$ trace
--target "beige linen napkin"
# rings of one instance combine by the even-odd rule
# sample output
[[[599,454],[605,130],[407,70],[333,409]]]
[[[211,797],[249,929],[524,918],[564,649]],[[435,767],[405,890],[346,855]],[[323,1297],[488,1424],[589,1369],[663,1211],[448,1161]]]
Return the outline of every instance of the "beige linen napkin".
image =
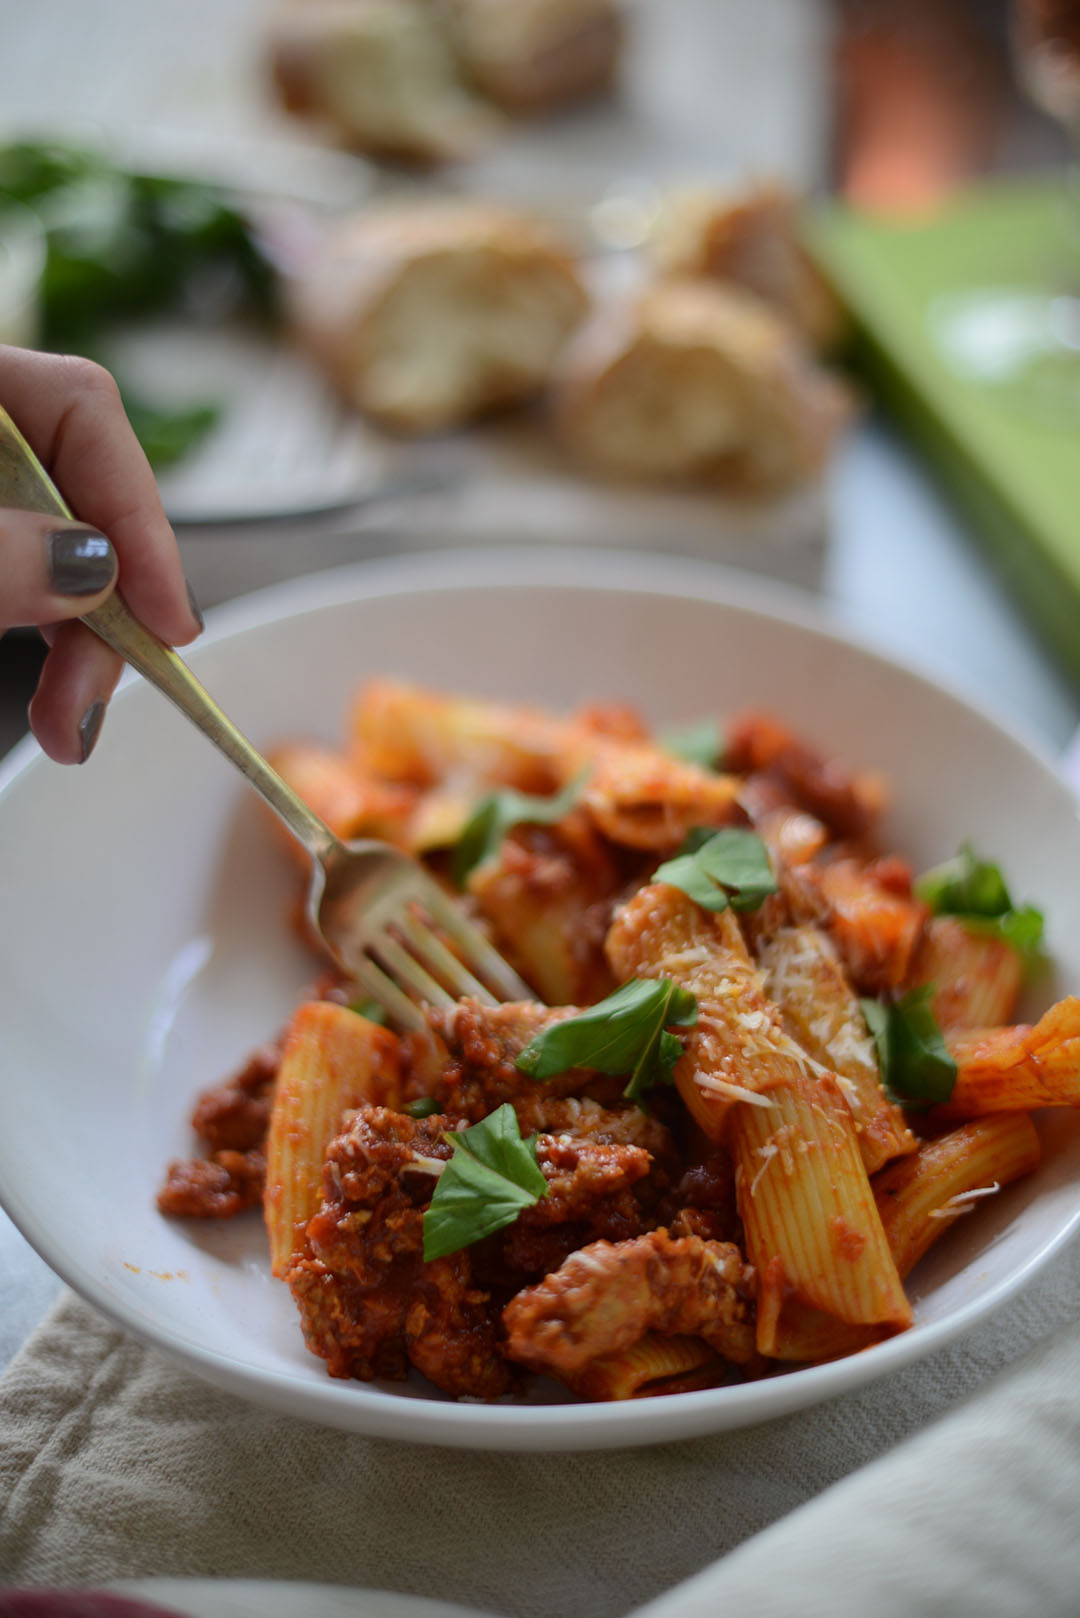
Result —
[[[819,1618],[986,1618],[1076,1618],[1080,1598],[1080,1325],[1057,1333],[943,1421],[837,1486],[633,1618],[710,1618],[719,1613],[752,1613],[754,1618]]]
[[[877,1566],[897,1566],[932,1592],[940,1570],[926,1553],[949,1543],[953,1524],[974,1559],[982,1555],[982,1526],[996,1534],[1014,1506],[1047,1530],[1047,1555],[1057,1554],[1061,1522],[1041,1509],[1059,1478],[1070,1483],[1080,1466],[1076,1419],[1052,1421],[1061,1381],[1072,1404],[1080,1355],[1075,1338],[1041,1362],[1055,1379],[1045,1397],[1038,1366],[999,1392],[979,1395],[956,1427],[950,1420],[846,1485],[837,1508],[830,1497],[784,1523],[779,1520],[928,1424],[1067,1322],[1080,1320],[1080,1245],[1075,1244],[991,1321],[917,1365],[849,1396],[752,1430],[634,1451],[560,1456],[462,1452],[359,1438],[280,1417],[199,1383],[68,1294],[0,1380],[0,1574],[18,1582],[87,1584],[154,1575],[305,1579],[438,1596],[515,1618],[620,1618],[750,1540],[715,1576],[723,1601],[707,1588],[687,1614],[727,1609],[727,1585],[755,1592],[754,1614],[837,1610],[834,1584],[840,1571],[877,1593]],[[980,1599],[948,1611],[1017,1615],[1059,1607],[988,1606]],[[1048,1429],[1055,1438],[1042,1495],[1033,1487]],[[1027,1447],[1024,1414],[1034,1399],[1040,1413]],[[935,1614],[945,1606],[908,1604],[887,1611]]]

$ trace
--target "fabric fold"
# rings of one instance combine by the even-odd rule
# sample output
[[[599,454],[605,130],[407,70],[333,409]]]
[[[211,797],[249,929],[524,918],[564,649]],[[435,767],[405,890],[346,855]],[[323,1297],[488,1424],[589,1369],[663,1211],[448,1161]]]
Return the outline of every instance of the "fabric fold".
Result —
[[[508,1618],[620,1618],[659,1599],[713,1563],[708,1579],[760,1581],[753,1612],[834,1610],[836,1573],[850,1561],[868,1589],[891,1558],[905,1577],[921,1567],[929,1580],[953,1565],[946,1521],[981,1522],[979,1503],[1014,1475],[1034,1503],[1041,1447],[1051,1443],[1048,1477],[1074,1478],[1080,1438],[1026,1369],[1016,1372],[1036,1442],[1025,1450],[1023,1427],[1001,1422],[1012,1397],[975,1391],[1066,1323],[1080,1319],[1080,1245],[1074,1244],[994,1317],[953,1344],[896,1374],[829,1403],[753,1429],[630,1451],[543,1455],[458,1451],[355,1436],[284,1417],[211,1388],[67,1293],[0,1381],[0,1577],[24,1584],[91,1585],[154,1576],[300,1580],[437,1597]],[[954,1419],[966,1422],[987,1403],[995,1429],[978,1438],[974,1462],[949,1437],[952,1409],[977,1396]],[[827,1511],[810,1581],[802,1569],[802,1518]],[[923,1522],[909,1475],[939,1489],[941,1522]],[[988,1595],[977,1566],[983,1545],[972,1530],[965,1540],[972,1591]],[[1073,1392],[1076,1368],[1055,1345],[1046,1364]],[[979,1607],[979,1618],[1020,1618],[1039,1606]],[[1059,1531],[1056,1496],[1042,1503],[1053,1558]],[[768,1546],[791,1531],[796,1548],[784,1560]],[[911,1592],[901,1584],[896,1613],[945,1610],[904,1606]],[[824,1490],[847,1491],[838,1509]],[[898,1497],[886,1486],[896,1468]]]

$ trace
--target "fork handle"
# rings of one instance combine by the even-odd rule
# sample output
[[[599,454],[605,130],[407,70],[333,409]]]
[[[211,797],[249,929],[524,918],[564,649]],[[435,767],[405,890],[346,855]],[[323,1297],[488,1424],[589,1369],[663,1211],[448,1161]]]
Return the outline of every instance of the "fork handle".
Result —
[[[178,654],[141,624],[116,591],[98,608],[84,615],[82,621],[145,677],[206,735],[259,793],[313,858],[322,861],[340,848],[339,840],[273,769],[209,695]],[[0,505],[73,519],[73,513],[6,412],[0,406]]]

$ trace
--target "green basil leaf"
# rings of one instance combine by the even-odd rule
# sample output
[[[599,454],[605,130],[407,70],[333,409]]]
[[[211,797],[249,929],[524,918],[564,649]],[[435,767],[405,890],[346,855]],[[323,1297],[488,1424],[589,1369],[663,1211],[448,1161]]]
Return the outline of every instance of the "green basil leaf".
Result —
[[[719,770],[726,748],[726,739],[716,719],[707,718],[690,724],[665,730],[659,734],[657,741],[661,749],[674,757],[708,770]]]
[[[441,1111],[439,1102],[434,1097],[422,1097],[404,1104],[402,1110],[409,1116],[415,1119],[423,1119],[437,1114]]]
[[[495,854],[509,830],[520,824],[549,825],[561,820],[575,808],[589,772],[583,771],[557,793],[547,797],[524,794],[513,789],[504,789],[488,795],[474,809],[462,832],[454,853],[452,875],[458,886],[463,888],[473,869]]]
[[[511,1224],[525,1208],[534,1205],[549,1189],[537,1160],[535,1135],[523,1141],[512,1106],[506,1102],[484,1120],[464,1131],[445,1134],[455,1152],[439,1177],[432,1200],[423,1217],[423,1252],[425,1261],[447,1256]]]
[[[380,1003],[371,998],[361,997],[348,1003],[348,1009],[370,1021],[383,1026],[388,1022],[385,1010]]]
[[[514,1108],[508,1103],[504,1103],[479,1123],[463,1131],[453,1132],[447,1137],[457,1152],[467,1153],[490,1170],[506,1178],[534,1195],[534,1199],[546,1193],[547,1183],[538,1163],[535,1135],[522,1139]]]
[[[874,1044],[883,1083],[886,1087],[886,1076],[889,1065],[889,1047],[888,1040],[889,1018],[889,1007],[884,1003],[873,999],[865,998],[860,1000],[860,1005]]]
[[[653,874],[651,881],[665,882],[678,888],[706,909],[719,912],[730,904],[738,911],[756,909],[777,887],[765,845],[756,833],[742,828],[709,829],[693,828],[676,857],[660,866]]]
[[[957,1066],[947,1049],[943,1035],[931,1008],[933,986],[925,985],[911,991],[896,1003],[884,1005],[877,1001],[865,1000],[860,1002],[878,1052],[884,1089],[891,1100],[905,1106],[926,1106],[948,1101],[956,1084]]]
[[[695,853],[684,853],[662,864],[653,874],[650,881],[663,882],[678,888],[705,909],[720,913],[729,907],[729,897],[724,888],[716,883],[703,867]]]
[[[915,882],[915,892],[935,913],[952,914],[978,914],[991,917],[1001,915],[1012,908],[1011,898],[999,867],[979,859],[970,844],[965,844],[955,857],[923,873]]]
[[[1042,912],[1032,905],[1015,906],[999,866],[979,858],[970,844],[965,844],[954,858],[924,873],[915,881],[915,893],[937,914],[951,914],[968,925],[992,931],[1026,955],[1036,954],[1042,943],[1044,920]]]
[[[578,1066],[605,1073],[630,1075],[623,1095],[640,1103],[642,1092],[653,1084],[669,1083],[683,1046],[676,1036],[665,1033],[669,1027],[692,1027],[698,1019],[697,1001],[691,992],[666,979],[633,979],[604,1000],[573,1017],[551,1025],[536,1036],[517,1058],[516,1067],[538,1080],[548,1079]]]
[[[1024,955],[1035,955],[1042,946],[1044,931],[1044,917],[1042,912],[1034,906],[1024,905],[1011,910],[997,920],[996,926],[1002,937]]]

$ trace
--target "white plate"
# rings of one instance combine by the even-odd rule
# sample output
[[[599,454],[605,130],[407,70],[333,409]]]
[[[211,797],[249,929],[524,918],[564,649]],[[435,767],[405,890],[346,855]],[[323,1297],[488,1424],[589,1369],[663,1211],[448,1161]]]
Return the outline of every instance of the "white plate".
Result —
[[[305,1348],[288,1291],[269,1277],[257,1220],[211,1228],[161,1219],[153,1203],[165,1160],[190,1150],[187,1118],[194,1097],[283,1021],[311,966],[283,924],[292,884],[241,782],[157,693],[133,680],[120,692],[91,765],[62,771],[23,744],[0,776],[0,1024],[5,1032],[0,1094],[0,1186],[5,1207],[42,1256],[90,1301],[212,1382],[279,1410],[345,1429],[467,1447],[563,1449],[627,1445],[728,1429],[773,1418],[866,1383],[928,1353],[996,1308],[1059,1247],[1080,1219],[1080,1115],[1058,1116],[1039,1175],[1005,1192],[948,1235],[915,1276],[916,1324],[911,1331],[852,1359],[742,1386],[619,1405],[574,1405],[554,1386],[536,1393],[540,1406],[454,1404],[420,1384],[384,1387],[332,1381]],[[303,732],[339,739],[352,687],[379,670],[468,692],[568,706],[590,699],[627,698],[654,720],[676,722],[753,703],[774,709],[818,744],[892,777],[897,799],[887,838],[922,866],[952,853],[966,836],[1002,861],[1019,898],[1045,902],[1057,975],[1038,987],[1042,1004],[1080,980],[1080,829],[1075,802],[1049,762],[986,715],[828,628],[777,590],[695,563],[624,555],[519,552],[407,558],[324,574],[223,609],[191,660],[225,708],[260,744]]]

